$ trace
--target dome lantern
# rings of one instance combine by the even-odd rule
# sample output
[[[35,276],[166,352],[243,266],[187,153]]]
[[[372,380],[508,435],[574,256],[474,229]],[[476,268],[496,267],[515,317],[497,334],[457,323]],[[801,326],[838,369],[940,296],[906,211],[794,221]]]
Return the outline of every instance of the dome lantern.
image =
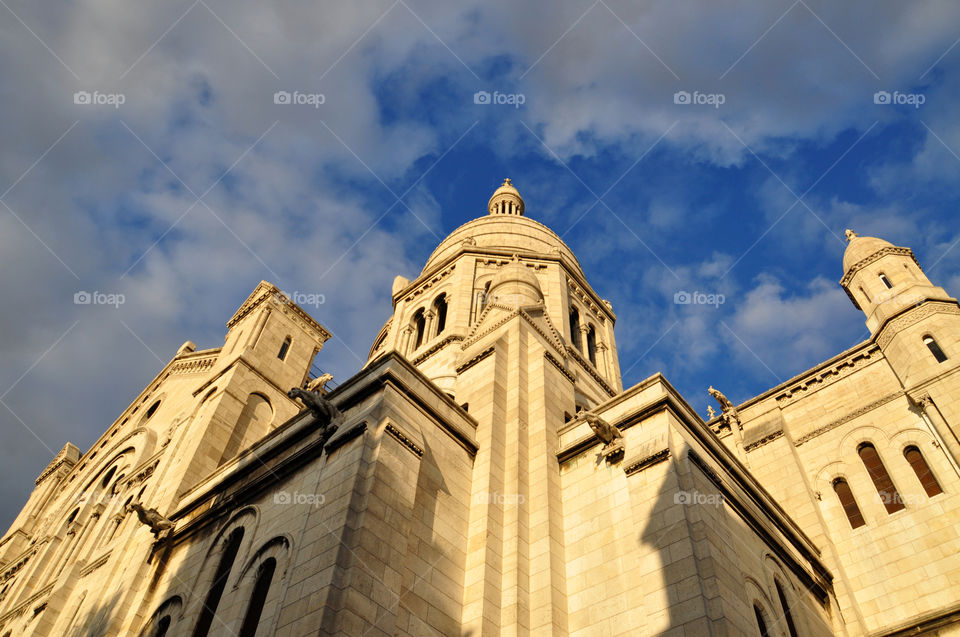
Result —
[[[523,216],[524,208],[524,202],[517,189],[513,186],[510,178],[506,178],[501,186],[492,195],[488,203],[488,210],[491,215],[498,215],[498,214]]]

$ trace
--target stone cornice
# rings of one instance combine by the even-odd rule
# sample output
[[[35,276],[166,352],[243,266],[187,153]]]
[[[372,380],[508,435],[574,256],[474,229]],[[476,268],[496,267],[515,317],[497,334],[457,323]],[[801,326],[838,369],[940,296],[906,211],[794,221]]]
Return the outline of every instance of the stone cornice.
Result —
[[[602,300],[599,305],[575,280],[568,276],[567,281],[568,290],[584,307],[588,308],[595,317],[604,325],[608,319],[614,320],[612,313],[605,305],[601,308]]]
[[[778,430],[744,446],[744,450],[748,452],[765,445],[774,440],[780,438],[783,434],[783,430]]]
[[[580,364],[580,365],[600,386],[608,395],[612,397],[616,396],[618,392],[611,387],[600,375],[591,363],[584,359],[574,347],[567,347],[565,352]]]
[[[572,373],[565,369],[562,363],[555,357],[548,352],[544,351],[544,357],[564,375],[570,381],[575,383],[576,377]]]
[[[333,335],[328,331],[298,305],[294,303],[276,286],[263,280],[227,323],[227,328],[230,329],[259,306],[271,299],[276,301],[274,307],[278,307],[286,315],[308,331],[313,333],[322,344]]]
[[[821,366],[814,371],[796,379],[788,382],[775,398],[779,406],[783,408],[803,398],[848,376],[854,372],[882,358],[882,352],[878,346],[872,345],[849,356]]]
[[[398,428],[391,423],[388,422],[385,428],[385,432],[389,434],[419,458],[423,456],[424,450],[407,436]]]
[[[668,459],[670,455],[670,448],[665,448],[639,459],[631,459],[624,463],[624,472],[628,477],[658,463],[662,462]]]
[[[877,261],[883,257],[892,254],[904,256],[909,256],[922,272],[922,267],[910,248],[890,246],[881,249],[851,266],[840,281],[840,285],[846,290],[854,275],[863,268]]]
[[[458,335],[450,335],[438,341],[429,348],[415,358],[412,362],[414,365],[418,365],[440,350],[448,344],[455,342],[460,342],[464,340],[462,336]]]
[[[452,273],[456,266],[455,262],[438,271],[428,278],[420,277],[405,289],[400,291],[394,298],[395,299],[394,306],[401,298],[406,302],[411,302],[441,281]]]
[[[456,368],[457,374],[461,374],[494,353],[496,347],[490,346]]]
[[[62,468],[65,468],[68,474],[79,460],[80,453],[78,448],[71,443],[67,443],[35,480],[37,486],[53,473]],[[67,456],[71,448],[76,449],[78,457],[76,460],[67,459]]]
[[[960,308],[955,303],[943,301],[931,301],[924,302],[893,318],[886,322],[877,333],[876,342],[881,348],[885,348],[897,333],[934,314],[960,314]]]

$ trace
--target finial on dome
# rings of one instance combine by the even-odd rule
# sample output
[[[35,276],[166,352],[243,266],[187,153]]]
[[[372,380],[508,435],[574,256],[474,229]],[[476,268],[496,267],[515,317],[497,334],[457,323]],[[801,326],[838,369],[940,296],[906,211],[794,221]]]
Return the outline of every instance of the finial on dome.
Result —
[[[847,229],[845,232],[848,243],[849,242],[858,237],[859,235],[851,229]]]
[[[522,216],[524,211],[524,203],[522,198],[516,188],[514,187],[510,178],[506,178],[501,186],[492,195],[488,203],[488,210],[491,215],[497,214],[514,215]]]

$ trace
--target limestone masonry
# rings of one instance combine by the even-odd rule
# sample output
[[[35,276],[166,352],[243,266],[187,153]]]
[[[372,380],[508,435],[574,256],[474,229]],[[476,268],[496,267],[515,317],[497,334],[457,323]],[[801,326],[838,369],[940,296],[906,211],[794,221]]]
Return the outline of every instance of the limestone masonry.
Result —
[[[626,390],[622,387],[611,304],[596,295],[573,253],[553,231],[528,217],[520,193],[506,180],[489,201],[487,214],[456,229],[437,247],[418,276],[393,282],[393,314],[376,337],[364,369],[330,390],[309,372],[330,333],[268,282],[261,282],[228,322],[224,346],[200,351],[189,340],[87,452],[68,443],[38,476],[35,489],[0,544],[0,637],[21,636],[455,636],[799,636],[960,635],[960,304],[926,277],[910,249],[849,231],[840,284],[866,318],[870,339],[737,406],[713,389],[721,413],[705,423],[660,373]]]

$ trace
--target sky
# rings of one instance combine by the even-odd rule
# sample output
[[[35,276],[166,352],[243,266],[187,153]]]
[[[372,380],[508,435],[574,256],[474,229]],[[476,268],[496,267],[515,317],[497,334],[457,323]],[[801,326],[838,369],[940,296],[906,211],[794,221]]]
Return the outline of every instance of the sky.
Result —
[[[863,317],[839,287],[845,228],[911,247],[934,283],[960,295],[960,233],[956,221],[960,151],[960,4],[949,1],[718,1],[440,2],[429,0],[342,2],[187,0],[132,6],[112,0],[84,0],[63,4],[0,0],[0,474],[0,526],[7,527],[24,503],[38,474],[68,440],[86,450],[188,339],[203,349],[222,345],[228,319],[261,279],[318,301],[305,309],[334,334],[315,362],[342,382],[358,371],[390,309],[394,276],[416,277],[431,251],[454,227],[486,213],[487,199],[506,176],[524,196],[527,215],[551,227],[574,250],[596,292],[613,304],[623,381],[626,388],[659,371],[705,416],[711,383],[739,403],[868,338]],[[677,303],[684,292],[709,303]]]

